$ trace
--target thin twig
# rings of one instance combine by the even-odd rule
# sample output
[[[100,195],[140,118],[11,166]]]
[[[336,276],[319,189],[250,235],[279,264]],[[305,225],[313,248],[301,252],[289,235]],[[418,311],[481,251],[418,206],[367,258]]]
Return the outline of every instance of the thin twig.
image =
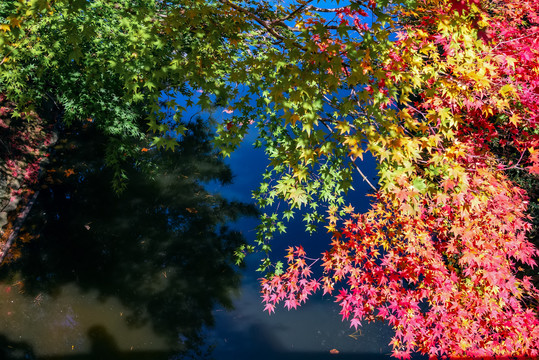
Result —
[[[308,5],[306,8],[307,11],[312,10],[318,12],[328,12],[326,13],[342,11],[350,6],[346,6],[335,8],[323,8],[317,7],[313,5]]]
[[[275,37],[280,40],[284,40],[285,38],[281,35],[276,32],[275,31],[270,25],[268,22],[262,19],[250,11],[238,5],[234,4],[227,0],[220,0],[220,2],[229,6],[236,10],[248,15],[250,17],[265,28],[269,33]]]
[[[360,175],[365,182],[375,191],[379,190],[371,183],[367,177],[361,170],[357,164],[356,164],[354,159],[351,156],[349,157],[352,163],[352,164],[356,170]],[[334,133],[333,129],[332,129],[324,122],[322,122],[331,133]]]
[[[517,38],[504,41],[500,42],[495,46],[491,49],[491,51],[494,50],[501,45],[507,43],[523,39],[532,36],[532,34],[528,34],[530,35],[525,35]]]
[[[272,23],[285,23],[283,22],[291,18],[296,14],[301,11],[306,7],[308,6],[306,5],[314,0],[310,0],[304,4],[300,6],[289,14],[283,18],[272,21]]]

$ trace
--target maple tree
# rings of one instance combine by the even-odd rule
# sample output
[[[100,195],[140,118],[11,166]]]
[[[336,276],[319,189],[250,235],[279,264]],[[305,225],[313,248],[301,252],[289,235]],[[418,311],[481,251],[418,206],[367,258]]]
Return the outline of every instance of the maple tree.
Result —
[[[380,184],[372,209],[365,214],[355,214],[347,208],[329,205],[329,229],[333,234],[332,248],[323,255],[324,277],[312,278],[311,265],[302,248],[290,248],[286,270],[277,269],[273,275],[262,280],[263,299],[270,313],[281,300],[288,309],[303,303],[317,288],[331,294],[338,281],[342,286],[335,298],[342,305],[342,316],[357,328],[362,320],[387,320],[397,331],[391,343],[396,357],[408,357],[414,351],[437,355],[470,356],[522,355],[537,356],[538,346],[537,291],[527,276],[517,276],[519,262],[534,266],[537,249],[525,239],[530,227],[524,211],[528,201],[524,193],[506,178],[502,171],[527,164],[529,172],[537,175],[537,96],[538,50],[537,5],[527,1],[518,5],[492,2],[484,10],[481,3],[424,1],[413,8],[401,8],[401,15],[406,19],[398,29],[397,40],[380,49],[374,61],[367,50],[360,56],[349,56],[366,42],[369,29],[360,19],[377,4],[366,4],[364,9],[352,6],[335,9],[341,27],[353,25],[364,36],[353,46],[343,42],[341,33],[314,25],[306,30],[325,58],[325,81],[353,90],[343,99],[342,91],[315,110],[320,114],[326,105],[339,110],[333,119],[289,115],[292,126],[300,118],[307,135],[287,138],[288,144],[278,137],[283,152],[273,156],[290,165],[282,170],[287,172],[264,200],[280,196],[298,208],[312,202],[312,182],[301,183],[307,177],[305,168],[321,157],[330,137],[338,139],[331,151],[339,147],[353,159],[361,157],[366,148],[379,160]],[[520,156],[506,163],[492,154],[493,145],[514,148]],[[318,124],[329,129],[320,135],[309,127]],[[376,32],[375,46],[381,46],[379,34],[387,35],[387,28]],[[336,220],[347,215],[349,219],[339,228]],[[322,94],[335,94],[335,89],[325,88]],[[361,61],[356,71],[354,61]],[[439,9],[452,9],[449,14]]]
[[[0,86],[6,97],[17,104],[16,114],[32,110],[43,111],[43,103],[52,103],[62,115],[62,123],[68,125],[75,121],[95,121],[96,126],[107,136],[106,164],[115,170],[113,184],[119,192],[126,187],[125,167],[138,158],[141,148],[155,146],[173,149],[186,127],[180,123],[183,107],[176,103],[173,95],[167,100],[163,100],[167,94],[181,94],[192,96],[193,90],[187,83],[196,88],[198,81],[216,92],[220,88],[221,77],[206,77],[203,69],[206,63],[210,64],[213,58],[226,56],[221,43],[226,34],[238,28],[220,30],[219,15],[209,12],[212,4],[195,3],[190,15],[185,13],[181,3],[169,3],[161,1],[53,1],[39,0],[28,2],[7,0],[0,3]],[[200,99],[200,104],[210,106],[209,98]],[[211,22],[215,23],[215,27],[206,27]],[[204,31],[212,33],[206,39]],[[150,136],[156,131],[162,136]],[[147,144],[138,144],[144,138]]]
[[[531,226],[527,213],[528,202],[537,202],[507,177],[512,170],[524,171],[535,181],[539,173],[539,4],[528,0],[507,1],[497,0],[335,1],[335,8],[303,0],[286,2],[217,0],[85,2],[35,0],[30,3],[5,2],[0,49],[2,90],[21,103],[52,88],[69,121],[90,118],[115,139],[108,165],[117,166],[124,153],[134,159],[152,146],[175,148],[174,132],[185,131],[179,120],[186,107],[194,105],[207,110],[223,108],[228,117],[217,123],[216,147],[229,156],[252,127],[258,131],[256,146],[264,147],[271,163],[255,196],[261,208],[270,210],[261,216],[256,243],[238,249],[238,259],[259,248],[267,254],[260,269],[270,273],[261,281],[265,308],[271,312],[281,300],[287,308],[295,308],[317,290],[335,294],[343,315],[356,328],[362,320],[387,320],[396,330],[391,343],[396,357],[407,357],[414,351],[436,355],[473,356],[539,355],[538,293],[530,277],[522,274],[522,267],[534,267],[537,250],[526,238]],[[323,274],[318,276],[302,247],[291,247],[285,264],[269,258],[271,238],[300,210],[309,232],[324,223],[332,238],[328,251],[321,256]],[[371,209],[360,215],[344,199],[356,178],[366,180],[374,192]],[[363,173],[361,160],[368,153],[376,159],[379,178],[375,185]],[[151,145],[128,145],[147,136],[139,118],[144,118],[153,134]],[[191,96],[183,106],[173,101],[171,94],[178,91]],[[82,93],[70,90],[75,83]]]

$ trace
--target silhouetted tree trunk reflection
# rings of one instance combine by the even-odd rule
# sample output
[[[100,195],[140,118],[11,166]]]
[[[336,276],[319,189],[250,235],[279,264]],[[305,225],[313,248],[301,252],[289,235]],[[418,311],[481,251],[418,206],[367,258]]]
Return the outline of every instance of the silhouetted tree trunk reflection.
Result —
[[[34,238],[20,249],[20,256],[15,256],[0,272],[6,280],[16,273],[21,273],[25,295],[34,296],[44,293],[53,296],[63,284],[74,282],[85,291],[97,290],[102,298],[116,297],[132,311],[124,318],[133,327],[149,324],[159,333],[167,337],[172,348],[180,343],[180,348],[197,351],[202,347],[201,329],[213,323],[212,310],[216,304],[231,307],[231,293],[239,284],[239,275],[234,265],[234,251],[244,240],[243,236],[227,227],[227,222],[243,216],[256,214],[254,208],[245,204],[228,201],[204,189],[203,182],[212,181],[227,183],[232,180],[231,171],[211,148],[209,131],[199,120],[188,125],[188,131],[175,152],[150,149],[143,154],[140,161],[127,168],[128,186],[124,193],[116,195],[110,186],[111,172],[104,164],[104,138],[89,124],[83,128],[65,130],[53,157],[54,161],[46,174],[48,187],[43,189],[26,226],[26,232]],[[114,344],[114,336],[97,324],[88,334],[107,334],[108,344]]]

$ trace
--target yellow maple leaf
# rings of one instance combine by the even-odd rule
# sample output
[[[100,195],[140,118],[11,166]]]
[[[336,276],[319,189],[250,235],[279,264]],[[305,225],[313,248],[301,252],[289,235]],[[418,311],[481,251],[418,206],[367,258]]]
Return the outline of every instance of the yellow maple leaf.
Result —
[[[353,213],[354,211],[354,206],[353,208],[351,204],[349,204],[349,205],[343,208],[344,212],[348,214]]]
[[[8,18],[10,22],[12,27],[19,27],[20,29],[21,20],[17,18],[13,17],[9,17],[11,18]]]
[[[349,156],[354,160],[358,158],[361,160],[363,160],[363,149],[357,146],[355,146],[350,148]]]
[[[511,57],[507,56],[505,59],[508,65],[513,67],[514,69],[514,65],[517,61],[517,60]]]
[[[520,118],[517,114],[513,114],[510,118],[509,120],[514,126],[518,126],[519,122],[520,122]]]
[[[506,84],[499,91],[501,95],[505,97],[509,94],[514,94],[517,92],[512,84]]]

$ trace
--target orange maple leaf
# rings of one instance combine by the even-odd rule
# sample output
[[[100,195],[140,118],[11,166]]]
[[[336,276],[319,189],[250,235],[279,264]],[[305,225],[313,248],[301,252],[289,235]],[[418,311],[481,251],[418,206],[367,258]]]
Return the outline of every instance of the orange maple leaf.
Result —
[[[527,167],[528,171],[533,174],[539,175],[539,151],[536,150],[532,148],[529,150],[531,154],[530,158],[529,156],[529,161],[532,165]]]

